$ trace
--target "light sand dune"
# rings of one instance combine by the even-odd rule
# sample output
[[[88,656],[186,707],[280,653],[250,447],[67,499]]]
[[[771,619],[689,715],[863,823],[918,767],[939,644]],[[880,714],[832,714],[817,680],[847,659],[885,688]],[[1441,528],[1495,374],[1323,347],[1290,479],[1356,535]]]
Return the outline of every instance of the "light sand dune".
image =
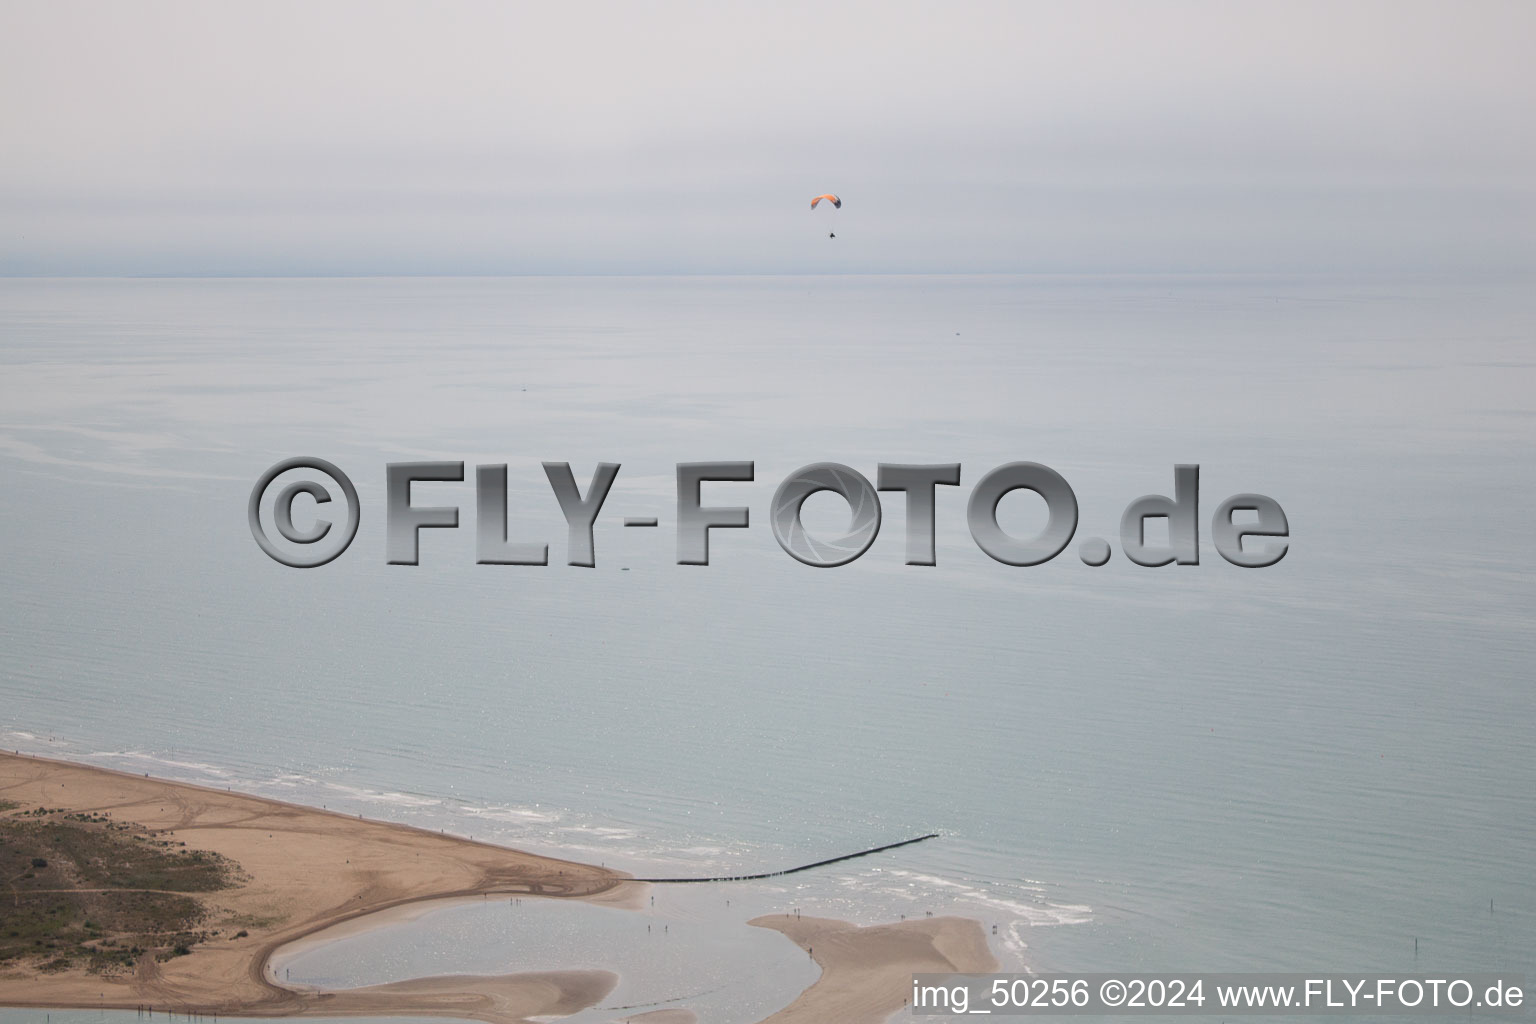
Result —
[[[805,949],[823,970],[823,976],[786,1008],[768,1017],[762,1024],[819,1024],[833,1020],[842,1024],[880,1024],[906,1004],[914,973],[980,973],[996,970],[998,965],[989,949],[981,925],[975,920],[957,917],[935,917],[864,927],[837,920],[789,915],[773,915],[752,919],[751,924],[780,931]]]
[[[696,1014],[690,1010],[677,1008],[668,1008],[614,1019],[619,1024],[696,1024],[698,1019]]]
[[[0,797],[23,805],[111,813],[115,820],[139,823],[191,848],[215,851],[236,861],[250,879],[234,889],[199,896],[213,911],[208,927],[222,927],[223,935],[195,947],[192,954],[157,964],[147,955],[134,974],[108,979],[78,971],[47,973],[13,968],[0,972],[0,1004],[15,1006],[139,1007],[224,1015],[413,1014],[455,1016],[502,1022],[571,1012],[594,1004],[616,985],[617,977],[606,971],[546,972],[491,979],[454,977],[327,993],[290,990],[277,983],[266,963],[275,949],[320,930],[433,900],[494,894],[615,901],[638,898],[640,883],[626,883],[620,873],[421,830],[234,793],[40,758],[0,755]],[[243,928],[249,936],[231,941],[226,937]]]
[[[233,889],[198,896],[212,910],[207,926],[224,932],[185,955],[159,964],[147,953],[133,973],[107,978],[76,971],[43,973],[26,966],[0,969],[0,1006],[138,1008],[230,1016],[426,1015],[476,1019],[501,1024],[565,1015],[596,1004],[615,988],[618,976],[603,970],[549,971],[490,977],[451,975],[334,992],[281,986],[268,960],[280,947],[363,928],[421,911],[427,902],[494,895],[577,899],[638,907],[645,886],[618,872],[417,829],[235,793],[48,759],[0,754],[0,797],[23,806],[111,813],[116,821],[139,823],[189,848],[213,851],[235,860],[248,878]],[[865,928],[830,920],[775,915],[751,922],[778,930],[812,951],[824,976],[769,1021],[780,1024],[804,1021],[875,1022],[900,1007],[914,971],[982,971],[994,966],[979,922],[940,917]],[[693,1012],[681,1007],[628,1018],[648,1024],[690,1024]],[[229,939],[240,928],[247,937]]]

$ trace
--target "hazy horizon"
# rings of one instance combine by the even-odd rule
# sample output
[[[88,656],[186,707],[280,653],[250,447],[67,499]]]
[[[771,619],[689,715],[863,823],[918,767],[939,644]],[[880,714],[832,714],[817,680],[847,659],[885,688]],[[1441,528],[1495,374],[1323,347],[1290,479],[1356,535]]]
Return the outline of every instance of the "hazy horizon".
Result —
[[[1275,6],[1087,4],[702,6],[528,8],[481,3],[206,6],[176,2],[107,7],[70,3],[0,6],[0,276],[393,276],[570,274],[1081,273],[1524,273],[1536,268],[1536,141],[1530,128],[1536,73],[1525,52],[1536,33],[1536,8],[1516,3],[1303,3]],[[844,209],[809,211],[808,198],[826,190],[843,195]]]

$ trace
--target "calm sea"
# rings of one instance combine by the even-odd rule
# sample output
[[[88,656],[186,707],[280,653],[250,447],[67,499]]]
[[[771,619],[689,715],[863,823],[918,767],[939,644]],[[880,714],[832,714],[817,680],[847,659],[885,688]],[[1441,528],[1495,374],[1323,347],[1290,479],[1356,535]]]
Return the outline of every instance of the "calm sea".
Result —
[[[453,831],[649,874],[727,874],[785,867],[934,831],[936,841],[771,882],[663,890],[648,912],[465,906],[283,964],[295,981],[351,985],[429,972],[504,970],[588,959],[624,972],[623,995],[650,1006],[687,996],[716,1020],[755,1020],[816,976],[791,943],[740,923],[757,912],[790,909],[869,922],[944,912],[979,917],[1005,966],[1043,970],[1510,971],[1536,966],[1536,530],[1536,290],[1518,285],[1287,278],[822,277],[0,281],[0,745]],[[969,488],[990,468],[1018,459],[1048,464],[1072,483],[1081,511],[1077,537],[1117,538],[1120,510],[1140,494],[1172,492],[1175,463],[1201,465],[1201,565],[1086,567],[1073,544],[1049,565],[1011,568],[983,555],[963,524]],[[841,461],[873,479],[879,462],[962,463],[962,486],[939,488],[937,567],[904,566],[902,501],[888,494],[882,534],[861,560],[834,570],[801,566],[775,544],[766,511],[776,485],[795,467]],[[249,489],[268,465],[294,454],[328,458],[357,481],[363,521],[351,550],[320,570],[288,570],[260,553],[245,522]],[[384,464],[432,458],[467,462],[469,481],[417,485],[416,503],[460,506],[461,529],[422,531],[420,566],[384,564]],[[755,482],[706,484],[705,504],[750,506],[751,528],[713,532],[710,567],[675,565],[675,464],[753,459]],[[1207,524],[1221,499],[1243,491],[1270,494],[1290,517],[1291,551],[1277,567],[1242,571],[1215,554]],[[473,465],[508,463],[511,537],[549,542],[549,567],[475,566]],[[569,461],[584,489],[598,461],[623,464],[596,530],[596,568],[566,566],[566,528],[539,462]],[[1023,492],[1004,499],[999,520],[1022,535],[1044,520]],[[827,494],[806,503],[811,527],[837,533],[847,516]],[[623,529],[626,515],[660,517],[660,530]]]

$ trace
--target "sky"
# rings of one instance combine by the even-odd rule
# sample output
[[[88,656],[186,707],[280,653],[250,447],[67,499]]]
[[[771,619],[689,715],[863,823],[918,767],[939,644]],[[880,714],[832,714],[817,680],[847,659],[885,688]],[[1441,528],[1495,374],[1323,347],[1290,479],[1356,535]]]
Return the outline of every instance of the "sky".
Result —
[[[1536,265],[1536,5],[1525,1],[1249,3],[612,3],[88,3],[0,1],[0,275],[225,275],[651,273],[1529,273]],[[808,209],[811,196],[831,190],[845,199],[842,210]]]

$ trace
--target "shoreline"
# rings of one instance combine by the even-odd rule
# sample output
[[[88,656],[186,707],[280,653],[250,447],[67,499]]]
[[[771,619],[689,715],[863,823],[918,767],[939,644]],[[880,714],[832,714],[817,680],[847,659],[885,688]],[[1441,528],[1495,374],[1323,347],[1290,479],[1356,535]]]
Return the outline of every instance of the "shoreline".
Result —
[[[502,847],[482,841],[239,793],[43,757],[0,752],[0,798],[30,808],[112,814],[114,821],[136,823],[187,849],[215,852],[237,863],[245,877],[232,888],[194,895],[209,909],[208,927],[242,931],[236,938],[210,937],[184,955],[160,962],[146,951],[130,973],[93,975],[80,968],[45,973],[36,965],[0,964],[0,1007],[136,1010],[145,1006],[182,1013],[249,1017],[422,1015],[464,1018],[503,1024],[563,1015],[595,1006],[618,984],[618,974],[604,970],[562,970],[488,976],[445,975],[344,990],[293,989],[278,983],[270,960],[321,933],[362,931],[460,900],[501,896],[571,899],[636,909],[649,885],[621,871]],[[783,1024],[830,1019],[878,1022],[900,1007],[914,971],[981,972],[996,967],[979,922],[953,916],[860,928],[842,921],[768,914],[749,923],[776,930],[804,948],[822,969],[822,977],[764,1022]],[[682,1022],[689,1011],[667,1011]]]

